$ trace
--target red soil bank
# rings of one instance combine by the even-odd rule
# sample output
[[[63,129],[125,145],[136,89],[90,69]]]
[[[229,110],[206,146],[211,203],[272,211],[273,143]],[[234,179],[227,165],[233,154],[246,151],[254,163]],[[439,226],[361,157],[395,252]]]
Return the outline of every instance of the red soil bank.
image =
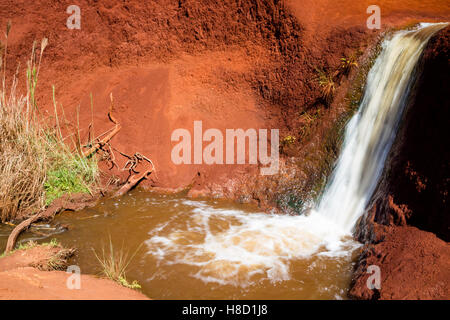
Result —
[[[379,32],[366,29],[366,9],[370,2],[347,0],[337,3],[331,0],[251,1],[226,0],[220,1],[161,0],[147,1],[130,0],[126,2],[81,0],[77,2],[81,9],[81,30],[67,30],[66,24],[68,4],[60,2],[3,0],[0,4],[0,24],[4,25],[11,18],[13,25],[9,41],[9,74],[14,74],[17,63],[25,67],[33,40],[49,37],[49,45],[44,54],[38,86],[38,103],[52,121],[51,84],[55,85],[58,104],[64,107],[66,118],[63,126],[72,130],[77,127],[77,108],[82,138],[86,137],[89,123],[94,119],[93,131],[98,134],[112,127],[106,116],[109,109],[109,94],[113,93],[115,100],[114,114],[123,128],[111,142],[114,147],[129,154],[140,152],[154,161],[158,171],[157,179],[146,184],[164,188],[182,188],[192,183],[191,195],[213,194],[235,198],[239,196],[248,197],[262,204],[285,187],[279,181],[290,180],[285,172],[271,180],[262,183],[256,167],[244,165],[240,166],[174,165],[169,157],[173,145],[170,141],[171,132],[178,128],[192,129],[193,120],[202,120],[204,128],[268,128],[279,128],[281,139],[287,135],[300,136],[306,124],[300,113],[307,111],[313,113],[319,110],[322,117],[311,135],[297,141],[295,153],[303,163],[322,142],[324,132],[345,109],[348,103],[344,99],[349,81],[343,80],[335,102],[329,107],[323,104],[316,78],[316,67],[332,70],[338,67],[341,59],[367,47]],[[380,0],[383,28],[402,25],[415,21],[435,21],[450,20],[450,3],[439,0]],[[295,185],[310,177],[305,174],[289,181]],[[89,92],[93,97],[93,115],[91,111]],[[123,165],[126,159],[121,158],[118,165]]]
[[[450,299],[450,248],[449,244],[438,238],[434,234],[422,231],[414,227],[403,226],[392,227],[376,228],[376,234],[379,238],[379,242],[365,247],[355,275],[355,280],[350,293],[351,297],[359,299],[381,299],[386,300],[397,299]],[[370,290],[367,286],[367,280],[372,273],[367,273],[367,268],[372,265],[380,267],[381,285],[380,290]]]
[[[105,300],[137,300],[148,299],[142,294],[136,291],[123,287],[112,281],[88,275],[81,275],[80,285],[80,289],[68,289],[66,283],[71,274],[61,271],[41,271],[34,267],[45,263],[54,255],[58,252],[59,248],[54,248],[50,246],[39,246],[24,250],[19,250],[7,256],[0,259],[0,300],[20,300],[24,299],[43,300],[77,300],[81,299],[94,300],[98,299]]]
[[[124,127],[112,143],[116,148],[127,153],[139,152],[153,158],[158,170],[158,179],[153,185],[172,188],[185,187],[200,171],[204,179],[203,184],[226,180],[250,169],[245,166],[175,166],[170,159],[171,148],[170,135],[175,128],[191,129],[194,120],[202,120],[205,128],[280,128],[282,137],[290,133],[296,134],[302,124],[298,122],[300,111],[321,108],[319,86],[312,79],[316,76],[315,67],[337,66],[342,58],[365,46],[364,39],[375,32],[366,29],[366,5],[350,1],[337,5],[330,1],[291,1],[287,6],[281,1],[175,1],[129,1],[125,3],[80,1],[82,20],[81,30],[67,30],[66,25],[66,4],[54,2],[3,1],[0,5],[0,22],[3,26],[9,18],[13,24],[8,53],[25,67],[33,40],[48,37],[49,43],[43,59],[38,90],[40,106],[52,114],[51,85],[56,85],[56,99],[64,108],[69,126],[76,127],[76,110],[79,105],[81,134],[84,139],[92,116],[89,93],[93,93],[94,113],[94,132],[98,135],[111,126],[105,115],[109,107],[109,93],[113,92],[115,99],[115,115]],[[404,23],[414,19],[441,20],[449,11],[448,5],[440,1],[380,1],[385,27],[394,23]],[[16,64],[10,63],[11,72],[15,71]]]

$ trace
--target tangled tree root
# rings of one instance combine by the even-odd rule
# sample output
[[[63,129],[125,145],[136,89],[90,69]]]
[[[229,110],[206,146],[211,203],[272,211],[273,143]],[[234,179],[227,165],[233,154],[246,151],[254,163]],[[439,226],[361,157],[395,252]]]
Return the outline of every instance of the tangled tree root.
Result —
[[[121,196],[125,194],[138,184],[142,180],[147,178],[152,172],[156,172],[155,167],[152,161],[148,158],[144,156],[139,153],[135,153],[132,157],[126,154],[115,149],[114,150],[118,151],[121,155],[129,159],[125,164],[121,171],[129,170],[129,175],[124,185],[115,193],[113,197],[117,197]],[[150,164],[152,168],[145,170],[142,174],[137,170],[137,166],[145,161]]]
[[[136,174],[131,176],[128,178],[126,183],[115,193],[113,197],[118,197],[123,195],[127,193],[141,181],[146,178],[151,174],[153,170],[150,169],[140,174]]]
[[[108,117],[111,122],[115,124],[115,127],[104,133],[96,139],[94,144],[89,146],[91,148],[83,153],[86,158],[97,152],[102,152],[102,159],[110,163],[110,171],[115,167],[119,170],[119,167],[116,162],[116,158],[113,151],[117,151],[119,154],[128,159],[124,166],[121,170],[124,171],[128,170],[129,174],[124,185],[115,193],[113,197],[117,197],[126,193],[134,187],[141,181],[149,176],[152,172],[156,172],[153,162],[148,158],[138,152],[131,156],[120,151],[111,146],[110,141],[119,131],[121,127],[119,123],[113,115],[113,97],[111,92],[110,97],[111,102]],[[137,166],[144,162],[151,164],[151,168],[146,170],[142,174],[137,170]],[[105,137],[100,140],[103,135]]]

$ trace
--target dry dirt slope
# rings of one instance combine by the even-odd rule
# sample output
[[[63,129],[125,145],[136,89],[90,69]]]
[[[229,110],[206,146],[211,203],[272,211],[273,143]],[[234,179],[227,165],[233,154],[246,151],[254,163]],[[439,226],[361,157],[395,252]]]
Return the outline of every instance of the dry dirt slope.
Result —
[[[354,53],[373,32],[366,29],[366,2],[345,1],[338,6],[332,1],[239,1],[235,0],[213,1],[129,1],[121,3],[114,1],[79,1],[82,14],[82,30],[68,30],[65,25],[67,17],[66,4],[58,2],[1,1],[0,6],[0,22],[3,26],[9,18],[13,23],[9,49],[10,55],[24,66],[33,40],[47,36],[50,43],[46,51],[41,71],[39,89],[41,106],[52,113],[51,85],[56,85],[57,101],[63,105],[70,125],[75,126],[76,108],[80,107],[80,121],[84,137],[92,115],[89,94],[93,94],[94,110],[94,130],[98,135],[111,125],[105,117],[109,106],[109,93],[113,92],[116,103],[116,116],[123,125],[123,130],[114,140],[114,146],[127,153],[138,151],[153,158],[159,170],[157,186],[174,188],[188,185],[199,170],[206,177],[205,183],[234,176],[244,169],[224,166],[174,166],[170,159],[170,133],[178,127],[192,129],[193,120],[202,120],[205,127],[228,128],[281,128],[283,136],[297,133],[302,124],[297,121],[301,111],[321,108],[318,85],[312,79],[316,76],[315,67],[338,66],[340,58]],[[435,0],[421,1],[380,1],[385,27],[417,19],[440,20],[450,13],[448,2]],[[12,73],[16,65],[9,64]]]

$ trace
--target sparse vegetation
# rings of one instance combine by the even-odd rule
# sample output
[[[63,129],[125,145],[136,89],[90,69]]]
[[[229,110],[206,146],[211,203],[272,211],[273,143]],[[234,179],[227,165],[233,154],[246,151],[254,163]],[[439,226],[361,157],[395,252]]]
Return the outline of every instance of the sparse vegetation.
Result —
[[[341,58],[341,67],[340,65],[341,70],[344,75],[348,75],[352,69],[352,68],[357,67],[358,67],[357,58],[357,56],[355,55],[351,55],[350,57],[346,58]]]
[[[316,198],[320,195],[324,188],[328,178],[331,174],[336,160],[337,160],[343,140],[346,124],[353,114],[353,111],[347,111],[340,115],[331,128],[327,130],[320,148],[318,152],[319,156],[315,168],[315,174],[310,175],[313,177],[312,181],[311,194]]]
[[[98,173],[97,161],[91,159],[87,159],[81,156],[77,153],[72,153],[68,150],[62,150],[53,154],[52,165],[47,172],[46,180],[44,184],[45,192],[45,205],[49,205],[54,200],[65,194],[80,193],[90,193],[90,187],[96,180]],[[60,147],[66,147],[59,144]]]
[[[314,173],[307,175],[312,177],[311,181],[311,189],[312,195],[316,198],[320,195],[324,188],[328,178],[332,172],[334,164],[337,158],[343,141],[343,137],[346,125],[349,120],[354,114],[359,106],[364,93],[367,76],[381,50],[381,44],[384,37],[380,37],[376,45],[371,51],[369,55],[360,67],[357,61],[363,52],[359,51],[347,58],[342,58],[341,70],[342,74],[348,75],[352,68],[357,67],[358,69],[349,89],[346,98],[348,105],[347,110],[342,113],[336,120],[333,125],[327,131],[324,136],[323,142],[318,153],[320,155],[313,161],[318,161],[314,167]]]
[[[120,250],[115,250],[110,236],[109,241],[108,248],[102,247],[102,251],[101,256],[93,249],[94,254],[98,261],[101,267],[101,273],[107,278],[116,282],[125,287],[133,289],[140,289],[141,287],[137,281],[135,280],[130,283],[126,277],[126,272],[129,265],[141,246],[139,246],[130,256],[128,252],[124,251],[123,244]]]
[[[40,245],[41,246],[45,246],[56,247],[60,246],[60,245],[57,240],[53,238],[50,242],[39,244],[36,242],[31,240],[23,243],[20,243],[15,249],[10,251],[7,253],[5,253],[5,252],[0,255],[0,257],[2,257],[6,255],[10,255],[15,252],[21,250],[25,250],[33,248]]]
[[[38,243],[34,241],[27,241],[29,242],[21,243],[19,244],[16,249],[12,250],[8,252],[3,252],[1,255],[0,253],[0,258],[10,255],[17,251],[23,250],[27,250],[35,247],[38,246]]]
[[[286,137],[282,139],[281,143],[284,145],[288,145],[293,144],[296,140],[296,138],[290,135],[286,136]]]
[[[295,143],[296,139],[294,136],[288,135],[281,140],[280,145],[280,152],[284,153],[286,149],[287,148]]]
[[[346,99],[348,101],[350,110],[354,111],[358,108],[360,103],[363,96],[364,91],[368,74],[380,52],[381,52],[381,43],[384,38],[383,36],[378,39],[377,44],[371,50],[370,56],[366,58],[364,63],[359,67],[357,72],[352,82],[352,84],[347,94]]]
[[[64,270],[67,268],[68,264],[68,259],[74,255],[75,249],[69,249],[63,248],[61,247],[57,252],[57,253],[53,255],[46,261],[34,266],[40,270],[46,271],[59,270]]]
[[[326,71],[322,68],[316,68],[317,75],[316,79],[321,88],[321,93],[322,97],[327,105],[331,103],[334,97],[335,92],[338,85],[342,76],[348,76],[350,72],[353,68],[358,67],[358,59],[362,52],[358,50],[358,51],[354,53],[348,57],[341,58],[341,62],[339,67],[334,71]]]
[[[337,84],[336,86],[335,78],[337,74],[337,72],[326,72],[322,69],[318,68],[316,70],[318,74],[317,81],[321,88],[321,93],[323,98],[327,104],[330,104],[334,96],[336,89]]]
[[[321,115],[321,109],[314,109],[316,110],[302,112],[299,117],[302,124],[299,135],[299,140],[305,140],[309,137],[314,126],[317,122]]]
[[[18,69],[10,84],[7,94],[6,71],[7,38],[11,27],[8,23],[5,42],[1,45],[0,60],[0,70],[3,74],[2,85],[0,89],[0,151],[0,222],[14,220],[20,211],[26,216],[40,210],[57,198],[67,193],[90,192],[90,185],[97,180],[97,160],[93,157],[86,159],[77,152],[72,152],[62,136],[59,124],[56,103],[54,99],[56,123],[56,127],[52,128],[48,123],[44,123],[38,116],[40,112],[36,102],[35,95],[38,79],[41,59],[47,43],[46,37],[41,41],[39,55],[36,49],[36,42],[33,43],[31,57],[27,65],[27,96],[20,96],[16,90]]]
[[[67,267],[69,258],[73,256],[76,249],[64,248],[58,243],[56,239],[52,239],[50,242],[39,244],[34,241],[29,241],[25,243],[20,244],[16,249],[7,253],[1,253],[0,258],[7,256],[9,256],[18,251],[28,250],[39,247],[49,247],[57,249],[48,252],[52,254],[48,257],[41,260],[36,261],[29,265],[43,271],[61,270],[65,270]]]

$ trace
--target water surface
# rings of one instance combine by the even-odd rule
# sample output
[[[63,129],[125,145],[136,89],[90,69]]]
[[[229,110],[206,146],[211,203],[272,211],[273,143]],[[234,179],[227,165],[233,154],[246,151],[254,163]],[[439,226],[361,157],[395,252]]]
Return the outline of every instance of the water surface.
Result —
[[[357,244],[349,237],[334,247],[331,243],[323,240],[320,230],[307,230],[315,227],[306,223],[308,217],[266,214],[254,207],[221,200],[195,200],[173,195],[159,195],[139,190],[135,190],[119,199],[105,199],[95,207],[76,212],[65,212],[57,216],[50,226],[42,224],[21,236],[20,241],[32,239],[42,242],[55,238],[65,246],[78,248],[78,252],[72,263],[80,266],[82,273],[99,274],[99,265],[93,251],[99,253],[108,246],[110,237],[115,249],[122,248],[131,254],[140,246],[126,273],[129,281],[136,280],[140,283],[145,294],[154,299],[345,299],[349,285]],[[4,246],[10,227],[2,226],[0,230],[1,245]],[[61,225],[69,226],[69,231],[63,231]]]

